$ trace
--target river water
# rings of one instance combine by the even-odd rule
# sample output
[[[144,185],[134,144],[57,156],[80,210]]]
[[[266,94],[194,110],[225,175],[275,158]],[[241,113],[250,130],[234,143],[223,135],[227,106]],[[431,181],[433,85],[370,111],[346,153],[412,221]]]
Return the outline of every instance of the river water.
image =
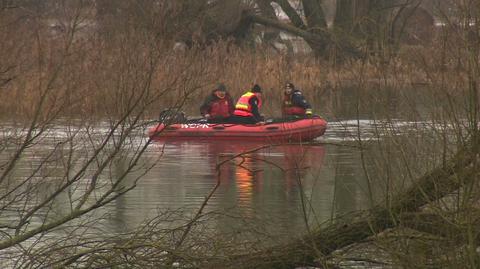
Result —
[[[314,145],[287,145],[264,148],[237,158],[231,158],[236,154],[256,148],[263,145],[238,142],[182,142],[165,144],[155,142],[151,144],[142,159],[145,163],[157,163],[140,181],[137,187],[105,208],[111,215],[106,226],[113,231],[128,231],[160,211],[181,209],[192,214],[198,210],[214,186],[219,182],[219,186],[208,202],[205,211],[221,212],[258,224],[272,222],[276,224],[269,228],[290,232],[304,233],[308,224],[320,224],[337,216],[368,207],[382,199],[383,192],[390,192],[391,181],[395,181],[395,156],[399,146],[400,140],[387,147],[388,154],[378,159],[391,167],[384,177],[388,182],[376,182],[371,180],[376,176],[366,172],[376,161],[367,159],[381,150],[371,141],[383,140],[382,134],[397,137],[414,138],[410,154],[418,159],[409,164],[413,174],[420,174],[427,168],[418,160],[431,158],[423,155],[434,148],[425,139],[424,131],[432,127],[430,123],[417,118],[426,107],[414,103],[422,101],[417,91],[405,91],[408,98],[399,96],[401,92],[387,90],[384,99],[372,103],[368,94],[363,103],[355,103],[356,98],[345,93],[355,93],[355,91],[345,91],[338,97],[340,106],[331,105],[336,115],[343,115],[342,119],[329,121],[325,135],[316,139]],[[234,230],[239,223],[234,218],[218,223],[218,229]],[[357,146],[359,140],[370,143],[370,147],[362,153]],[[387,122],[370,120],[378,115],[390,115]],[[407,99],[412,105],[405,109],[401,109],[400,101]],[[117,169],[121,171],[125,169],[119,162]],[[410,109],[416,106],[420,112]],[[374,92],[371,96],[377,96],[379,92]],[[319,107],[329,107],[326,103]],[[361,118],[366,120],[347,120]],[[217,164],[224,161],[218,169]],[[412,120],[394,120],[395,118]]]
[[[362,169],[359,150],[349,145],[354,145],[357,122],[342,121],[344,122],[331,122],[325,135],[317,139],[314,144],[300,145],[285,145],[264,147],[260,144],[236,141],[218,142],[182,142],[172,143],[152,142],[142,159],[144,163],[156,163],[150,171],[142,177],[136,188],[113,202],[104,209],[110,214],[107,225],[113,231],[121,232],[131,230],[146,219],[153,217],[160,211],[179,210],[192,214],[198,210],[215,185],[220,184],[208,201],[205,211],[223,212],[259,224],[271,221],[277,223],[273,229],[303,233],[307,224],[319,224],[339,214],[343,214],[368,207],[370,192]],[[231,221],[219,223],[219,228],[228,230],[235,229],[238,223],[233,217]],[[368,137],[372,127],[370,121],[361,122],[364,137]],[[119,172],[125,169],[120,161],[117,168]],[[253,149],[259,149],[239,156],[236,155]],[[132,173],[132,181],[137,174]]]
[[[183,224],[206,203],[203,213],[217,216],[208,219],[208,225],[220,233],[230,234],[235,231],[258,229],[283,240],[305,234],[309,227],[316,226],[338,216],[369,207],[373,203],[381,200],[384,186],[391,187],[390,183],[372,181],[375,176],[370,169],[378,160],[368,159],[379,152],[377,142],[387,141],[380,130],[391,127],[397,137],[414,137],[408,134],[409,129],[418,134],[420,129],[428,129],[429,123],[400,121],[381,122],[370,120],[341,120],[329,122],[325,135],[316,139],[313,143],[270,146],[236,141],[210,142],[152,142],[139,160],[139,169],[130,173],[124,184],[128,186],[139,178],[135,188],[95,211],[95,216],[102,216],[100,232],[105,235],[114,235],[132,231],[150,219],[169,212],[177,212],[182,216],[176,224]],[[56,139],[65,137],[64,127],[58,126],[36,145],[35,150],[30,150],[14,173],[16,180],[20,180],[54,151]],[[49,209],[39,212],[49,218],[69,213],[74,191],[82,192],[82,184],[78,188],[57,196]],[[40,174],[46,175],[36,185],[38,198],[47,197],[56,187],[55,160]],[[127,170],[129,159],[118,158],[107,170],[111,179]],[[110,127],[101,125],[89,131],[91,139],[104,136]],[[139,146],[146,141],[145,133],[140,133],[130,139]],[[3,222],[10,219],[14,222],[18,217],[14,211],[9,212],[3,211]],[[425,150],[413,145],[414,155],[421,159]],[[371,144],[362,151],[358,148],[359,140]],[[386,155],[379,157],[394,167],[392,160]],[[37,198],[33,197],[24,203],[35,202]],[[207,202],[206,197],[218,186]],[[165,222],[166,227],[172,224],[170,220]],[[396,174],[393,167],[388,173]],[[145,175],[145,168],[151,168]],[[390,154],[396,154],[394,149]]]

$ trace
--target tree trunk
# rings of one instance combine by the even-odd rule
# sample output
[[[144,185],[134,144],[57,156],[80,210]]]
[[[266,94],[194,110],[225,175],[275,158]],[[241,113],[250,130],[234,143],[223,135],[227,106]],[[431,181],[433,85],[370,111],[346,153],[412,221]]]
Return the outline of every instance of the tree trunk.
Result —
[[[263,16],[264,16],[271,19],[276,19],[276,14],[274,8],[270,5],[271,1],[269,0],[256,0],[256,2]],[[279,34],[278,30],[274,28],[271,28],[264,31],[263,39],[267,42],[271,42],[278,38]]]
[[[320,0],[302,0],[302,3],[307,24],[308,28],[306,29],[311,32],[317,33],[321,31],[324,31],[327,27],[327,25],[323,9],[320,3]]]
[[[363,35],[363,37],[366,41],[367,47],[372,53],[378,54],[384,49],[388,39],[390,35],[389,32],[390,28],[388,17],[394,6],[393,0],[369,0],[368,3],[358,7],[359,14],[366,12],[365,16],[361,20],[363,23],[358,24],[360,28],[355,31]]]
[[[297,12],[290,4],[287,0],[278,0],[276,1],[275,1],[282,9],[294,26],[300,29],[305,30],[306,30],[306,26],[303,21],[302,19]]]
[[[336,31],[339,31],[345,33],[350,33],[353,29],[353,22],[354,18],[353,15],[354,3],[350,0],[337,0],[336,3],[336,9],[334,21],[334,27]]]
[[[468,215],[469,221],[459,221],[455,219],[459,216],[443,216],[431,213],[405,213],[400,215],[400,220],[401,226],[425,233],[435,236],[447,238],[460,245],[468,241],[466,231],[468,231],[468,226],[474,227],[474,232],[472,233],[474,236],[473,240],[478,244],[480,243],[480,211],[475,209],[471,209],[466,212]],[[467,216],[463,216],[462,218],[464,219]]]
[[[386,229],[394,227],[398,224],[399,216],[406,212],[414,212],[424,205],[437,200],[454,191],[475,179],[478,173],[472,163],[478,156],[472,152],[460,151],[450,162],[418,179],[410,188],[394,197],[388,207],[382,206],[377,206],[366,212],[359,212],[351,216],[337,220],[329,225],[315,232],[287,245],[282,245],[252,254],[236,256],[232,258],[230,266],[237,268],[293,268],[297,266],[314,265],[317,258],[329,255],[334,251],[361,241]]]
[[[272,20],[255,14],[250,13],[246,15],[248,19],[251,23],[257,23],[269,27],[273,27],[291,34],[297,36],[302,37],[309,45],[318,57],[325,57],[327,54],[327,49],[329,45],[334,44],[340,48],[344,52],[350,56],[357,57],[361,54],[353,45],[350,41],[346,39],[338,41],[334,41],[334,39],[329,31],[325,30],[314,33],[309,31],[306,31],[296,27],[289,24],[283,23],[276,19]]]
[[[322,48],[326,47],[327,43],[331,41],[331,37],[330,37],[328,32],[324,31],[317,34],[312,33],[308,31],[300,29],[294,26],[281,22],[276,19],[270,19],[250,13],[247,15],[249,19],[252,23],[257,23],[268,27],[272,27],[303,38],[313,49],[318,48]]]

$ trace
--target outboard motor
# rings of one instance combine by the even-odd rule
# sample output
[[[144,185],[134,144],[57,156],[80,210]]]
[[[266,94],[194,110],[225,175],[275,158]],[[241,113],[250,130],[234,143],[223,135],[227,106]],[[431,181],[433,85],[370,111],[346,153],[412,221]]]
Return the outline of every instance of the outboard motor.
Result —
[[[169,125],[170,124],[180,123],[184,123],[188,120],[187,119],[184,112],[176,110],[177,109],[166,109],[162,111],[161,111],[159,115],[159,122],[162,123]]]

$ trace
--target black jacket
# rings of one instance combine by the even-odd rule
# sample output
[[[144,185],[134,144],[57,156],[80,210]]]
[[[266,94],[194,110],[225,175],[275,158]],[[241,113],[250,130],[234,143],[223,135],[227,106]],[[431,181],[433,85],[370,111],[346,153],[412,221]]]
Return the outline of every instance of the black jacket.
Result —
[[[311,105],[307,102],[301,91],[296,89],[291,94],[290,99],[292,106],[295,106],[300,107],[304,109],[311,109]]]
[[[263,121],[263,117],[260,115],[258,105],[259,100],[258,99],[256,96],[252,96],[249,101],[249,103],[251,106],[252,113],[255,119],[255,120],[259,121]]]

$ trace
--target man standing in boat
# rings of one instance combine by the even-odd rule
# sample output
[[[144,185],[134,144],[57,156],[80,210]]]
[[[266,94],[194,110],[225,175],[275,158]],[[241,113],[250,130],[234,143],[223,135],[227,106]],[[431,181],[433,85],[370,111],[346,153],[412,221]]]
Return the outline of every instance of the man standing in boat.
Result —
[[[282,113],[284,118],[297,118],[312,117],[312,112],[311,105],[308,103],[300,90],[296,89],[292,83],[288,82],[285,87],[284,95],[284,99],[282,107]]]
[[[234,117],[233,115],[232,119],[234,123],[247,124],[259,124],[263,123],[264,119],[261,115],[259,111],[262,105],[261,93],[262,91],[261,87],[256,83],[252,88],[240,97],[235,106]]]
[[[208,95],[204,102],[200,108],[200,112],[203,117],[207,119],[207,122],[212,123],[223,123],[229,121],[229,118],[233,115],[234,109],[234,103],[232,98],[226,90],[224,83],[219,83],[209,96]]]

